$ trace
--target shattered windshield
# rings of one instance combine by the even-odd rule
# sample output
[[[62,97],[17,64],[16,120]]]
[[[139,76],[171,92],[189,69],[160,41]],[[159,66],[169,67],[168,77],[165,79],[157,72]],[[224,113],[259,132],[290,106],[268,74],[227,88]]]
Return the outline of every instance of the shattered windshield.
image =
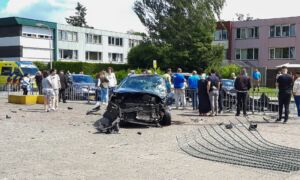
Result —
[[[147,91],[145,92],[156,94],[160,96],[166,96],[166,86],[165,82],[163,78],[159,76],[130,76],[132,77],[128,77],[125,81],[123,81],[118,88],[129,89],[137,91]]]

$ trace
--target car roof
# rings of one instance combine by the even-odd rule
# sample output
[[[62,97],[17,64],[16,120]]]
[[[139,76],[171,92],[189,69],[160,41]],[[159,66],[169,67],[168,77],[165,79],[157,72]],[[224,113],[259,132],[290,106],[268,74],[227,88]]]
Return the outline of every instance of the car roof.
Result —
[[[159,76],[161,75],[155,74],[134,74],[129,76],[130,77],[138,77],[147,76],[152,77]]]
[[[89,76],[91,75],[79,74],[71,74],[71,76]]]

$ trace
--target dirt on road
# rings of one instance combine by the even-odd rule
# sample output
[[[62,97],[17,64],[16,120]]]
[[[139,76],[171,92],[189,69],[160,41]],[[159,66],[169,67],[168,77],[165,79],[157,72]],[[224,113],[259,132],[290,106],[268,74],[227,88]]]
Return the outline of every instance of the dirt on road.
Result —
[[[149,128],[141,126],[130,126],[120,129],[120,134],[98,134],[92,124],[102,116],[100,115],[85,116],[85,113],[94,106],[83,102],[72,102],[65,104],[60,104],[59,111],[46,113],[41,105],[35,105],[29,106],[8,104],[6,99],[0,99],[0,179],[76,179],[119,180],[153,180],[178,180],[221,179],[300,179],[300,173],[283,173],[271,171],[212,162],[192,157],[180,150],[177,145],[176,136],[188,132],[206,124],[215,124],[223,122],[227,122],[233,118],[233,114],[226,114],[216,117],[199,117],[197,111],[187,110],[180,110],[172,111],[173,124],[167,127],[159,128]],[[260,123],[258,129],[265,138],[275,143],[293,147],[300,148],[300,120],[292,120],[287,124]],[[251,118],[263,121],[261,116],[251,116]]]

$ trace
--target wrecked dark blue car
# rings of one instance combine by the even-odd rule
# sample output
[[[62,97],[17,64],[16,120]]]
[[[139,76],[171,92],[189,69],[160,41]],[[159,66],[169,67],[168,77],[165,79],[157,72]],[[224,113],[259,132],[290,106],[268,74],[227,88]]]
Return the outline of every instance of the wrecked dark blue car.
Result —
[[[161,76],[157,75],[130,75],[122,81],[118,87],[114,91],[110,98],[110,101],[101,121],[96,128],[100,131],[105,131],[109,133],[112,131],[118,131],[118,127],[119,123],[130,123],[146,125],[162,126],[171,125],[171,117],[169,112],[167,103],[168,101],[168,97],[165,80]]]

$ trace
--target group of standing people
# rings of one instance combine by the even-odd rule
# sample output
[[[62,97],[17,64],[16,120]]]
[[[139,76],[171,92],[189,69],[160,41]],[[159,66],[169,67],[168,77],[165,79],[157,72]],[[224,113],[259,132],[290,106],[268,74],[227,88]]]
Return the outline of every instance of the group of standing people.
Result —
[[[35,77],[39,92],[40,95],[44,95],[44,109],[46,112],[53,111],[57,110],[59,102],[63,101],[63,103],[66,103],[66,99],[65,90],[68,88],[69,84],[68,75],[65,75],[64,71],[62,69],[57,75],[57,71],[56,69],[52,69],[49,71],[38,72]]]
[[[199,108],[199,114],[202,116],[208,115],[209,111],[210,112],[209,116],[216,116],[221,113],[222,109],[222,101],[221,103],[222,97],[221,99],[222,94],[221,92],[222,84],[220,75],[214,70],[210,70],[212,71],[207,75],[203,73],[202,72],[201,78],[198,82],[198,88]]]
[[[200,115],[207,115],[210,111],[210,116],[215,116],[222,111],[222,92],[221,94],[222,84],[221,77],[212,69],[208,76],[205,73],[200,76],[196,75],[199,78],[197,92],[198,90],[198,102],[195,101],[197,93],[192,93],[193,101],[193,109],[195,109],[195,105],[199,104],[199,111]],[[298,117],[300,117],[300,71],[295,72],[295,77],[288,73],[288,67],[283,66],[279,74],[276,78],[276,86],[278,90],[278,117],[275,122],[280,122],[283,118],[283,123],[287,123],[289,116],[289,106],[291,101],[291,97],[294,96],[294,98],[298,113]],[[236,116],[240,116],[242,110],[243,115],[247,117],[247,103],[249,96],[248,92],[252,87],[251,79],[248,75],[245,67],[238,76],[234,78],[234,87],[236,91],[237,99],[237,105]],[[253,91],[260,90],[261,75],[258,69],[255,69],[252,74]],[[196,90],[193,83],[197,79],[191,75],[188,80],[190,89]],[[197,74],[193,71],[193,75]],[[283,115],[283,107],[285,111]]]
[[[193,109],[194,110],[200,109],[199,110],[200,115],[207,115],[207,113],[211,112],[210,114],[211,116],[218,115],[222,110],[221,95],[220,90],[221,92],[221,79],[219,75],[213,70],[211,72],[208,76],[204,73],[197,74],[197,71],[193,71],[191,75],[187,79],[184,75],[181,68],[177,68],[177,73],[173,74],[174,93],[176,109],[178,109],[181,105],[184,109],[186,106],[186,88],[190,89],[189,90],[189,95],[191,96]],[[172,73],[170,68],[164,76],[167,81],[167,88],[170,93],[171,87],[171,77]]]
[[[109,67],[106,72],[105,70],[104,70],[100,72],[96,75],[96,89],[97,87],[96,96],[97,104],[102,103],[100,104],[106,105],[108,104],[109,98],[109,94],[111,94],[117,85],[117,81],[116,76],[111,67]]]
[[[216,116],[223,112],[222,82],[222,78],[216,71],[212,69],[209,74],[201,73],[201,71],[199,75],[196,71],[193,71],[191,76],[186,79],[180,67],[173,76],[174,90],[176,108],[177,110],[180,105],[184,107],[186,106],[186,96],[185,88],[189,88],[189,93],[192,99],[193,110],[199,110],[199,116]],[[239,116],[241,111],[243,111],[243,115],[247,116],[246,110],[247,104],[248,92],[251,88],[251,81],[247,73],[246,69],[243,69],[240,74],[237,78],[234,73],[234,86],[237,92],[237,109],[236,116]],[[164,76],[167,81],[167,87],[168,91],[171,91],[168,88],[171,82],[169,77],[172,73],[170,69]],[[260,75],[258,70],[255,71],[256,81],[256,86],[259,90]],[[300,85],[300,78],[299,80],[299,87]],[[300,102],[300,96],[299,99]]]

